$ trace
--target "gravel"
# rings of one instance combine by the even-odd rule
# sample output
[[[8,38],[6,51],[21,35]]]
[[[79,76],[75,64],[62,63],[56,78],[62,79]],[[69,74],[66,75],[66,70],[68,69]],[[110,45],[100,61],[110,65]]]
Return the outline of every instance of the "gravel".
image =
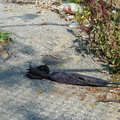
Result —
[[[60,18],[59,15],[47,9],[44,9],[40,7],[35,7],[35,5],[24,4],[22,5],[10,3],[6,4],[1,0],[0,5],[0,29],[8,32],[13,34],[14,44],[9,45],[9,52],[13,54],[7,59],[8,55],[1,56],[0,62],[0,66],[3,66],[9,68],[9,70],[4,69],[0,69],[0,120],[120,120],[120,104],[113,102],[98,102],[97,96],[101,95],[108,94],[107,88],[99,88],[101,92],[97,92],[91,91],[95,88],[79,86],[75,86],[62,84],[57,83],[46,80],[31,80],[25,77],[25,73],[30,64],[35,66],[45,64],[49,65],[51,71],[56,71],[75,72],[84,74],[100,78],[106,79],[110,78],[108,74],[99,72],[102,70],[104,63],[99,62],[92,60],[92,55],[87,53],[85,47],[87,40],[87,36],[84,32],[79,29],[72,29],[68,27],[72,22]],[[4,63],[3,59],[6,60]]]

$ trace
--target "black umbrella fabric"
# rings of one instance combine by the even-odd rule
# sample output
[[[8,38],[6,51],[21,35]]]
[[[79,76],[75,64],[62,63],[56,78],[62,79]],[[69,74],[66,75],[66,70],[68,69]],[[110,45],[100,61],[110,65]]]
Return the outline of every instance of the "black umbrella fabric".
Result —
[[[44,79],[48,79],[52,81],[54,81],[60,83],[75,85],[91,86],[105,86],[109,84],[111,84],[120,85],[120,83],[116,82],[113,82],[101,79],[94,77],[84,75],[75,73],[59,72],[54,72],[50,73],[49,67],[46,65],[40,65],[42,66],[34,67],[30,67],[27,71],[26,76],[31,79],[40,79],[40,80]]]

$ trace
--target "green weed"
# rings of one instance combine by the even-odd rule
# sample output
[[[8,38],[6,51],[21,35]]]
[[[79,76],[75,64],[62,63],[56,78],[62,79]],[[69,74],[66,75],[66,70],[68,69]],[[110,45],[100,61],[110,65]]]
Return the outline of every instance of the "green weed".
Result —
[[[102,0],[82,0],[84,3],[83,13],[81,14],[77,13],[76,15],[76,19],[78,20],[80,24],[82,29],[87,33],[90,39],[90,43],[87,48],[90,50],[94,51],[96,56],[97,56],[101,59],[105,59],[103,60],[106,61],[110,64],[112,64],[112,66],[113,67],[109,68],[110,73],[114,73],[120,74],[120,9],[113,7],[113,5],[115,2],[115,0],[114,1],[112,0],[106,2]],[[87,20],[90,23],[89,26],[85,26],[84,22]]]
[[[12,42],[14,40],[11,38],[11,34],[3,31],[1,29],[0,31],[0,44],[4,43],[2,42],[7,43],[8,41]]]
[[[11,34],[3,31],[1,29],[0,32],[0,55],[1,57],[3,53],[4,54],[8,53],[8,51],[6,51],[6,49],[9,44],[9,42],[12,42],[14,40],[11,38]]]

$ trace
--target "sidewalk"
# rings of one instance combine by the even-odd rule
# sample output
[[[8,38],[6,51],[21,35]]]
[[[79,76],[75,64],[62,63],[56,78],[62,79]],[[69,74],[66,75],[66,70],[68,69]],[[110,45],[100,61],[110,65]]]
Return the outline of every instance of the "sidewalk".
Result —
[[[10,48],[10,52],[13,52],[12,56],[5,62],[0,58],[0,65],[11,69],[7,70],[0,69],[0,120],[116,120],[120,119],[119,113],[120,105],[119,103],[110,103],[98,102],[96,97],[102,94],[106,94],[106,88],[95,88],[100,90],[100,92],[95,92],[92,87],[77,86],[67,85],[56,83],[46,80],[31,80],[25,77],[25,72],[31,62],[34,66],[45,64],[49,65],[52,71],[56,71],[75,72],[84,74],[100,78],[106,79],[110,76],[99,71],[102,69],[102,63],[95,62],[91,57],[84,49],[84,44],[82,44],[81,39],[78,39],[79,33],[83,36],[84,42],[86,42],[87,36],[82,32],[78,29],[73,29],[69,28],[70,21],[66,21],[60,18],[59,15],[48,10],[47,9],[37,8],[33,5],[27,5],[9,4],[5,5],[1,0],[0,5],[0,29],[8,32],[13,34],[14,44]],[[6,58],[7,56],[3,54],[2,58]],[[40,24],[45,23],[44,26]]]

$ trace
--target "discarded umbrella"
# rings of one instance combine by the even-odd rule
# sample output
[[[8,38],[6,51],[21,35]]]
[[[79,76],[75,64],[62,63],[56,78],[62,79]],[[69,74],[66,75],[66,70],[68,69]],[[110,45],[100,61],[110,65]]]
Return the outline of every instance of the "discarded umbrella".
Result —
[[[31,67],[29,68],[27,73],[26,76],[31,79],[48,79],[52,81],[54,81],[60,83],[70,84],[75,85],[93,86],[104,86],[110,84],[120,85],[120,83],[116,82],[113,82],[97,78],[93,77],[80,74],[74,73],[58,72],[56,72],[50,73],[49,67],[47,65],[43,65],[41,66],[35,67]]]

